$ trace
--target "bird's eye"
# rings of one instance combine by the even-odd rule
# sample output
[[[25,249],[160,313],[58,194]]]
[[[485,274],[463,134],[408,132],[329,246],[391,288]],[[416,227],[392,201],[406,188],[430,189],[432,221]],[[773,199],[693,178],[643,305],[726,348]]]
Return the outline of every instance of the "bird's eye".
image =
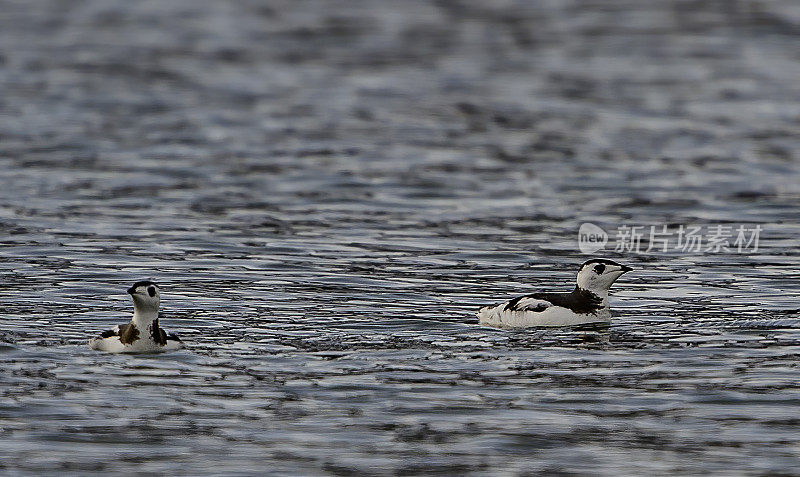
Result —
[[[156,292],[156,291],[155,287],[152,286],[148,288],[148,293],[150,297],[154,297]]]
[[[594,270],[598,275],[603,273],[605,269],[606,268],[604,264],[599,264],[594,267]]]

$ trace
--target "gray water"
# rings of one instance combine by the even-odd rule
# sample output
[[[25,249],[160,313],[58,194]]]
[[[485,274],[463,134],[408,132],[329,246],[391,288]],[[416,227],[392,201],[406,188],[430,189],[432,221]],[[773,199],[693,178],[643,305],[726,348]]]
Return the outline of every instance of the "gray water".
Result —
[[[447,1],[19,2],[0,4],[0,473],[7,475],[106,474],[458,475],[605,474],[800,475],[800,343],[798,247],[800,207],[800,10],[794,0],[734,2],[636,1]],[[613,323],[608,327],[503,331],[478,326],[472,316],[478,307],[536,290],[568,290],[584,257],[578,250],[577,229],[585,221],[612,231],[620,225],[762,225],[757,252],[598,253],[635,267],[612,288]],[[183,336],[189,350],[161,355],[117,356],[89,351],[85,341],[97,332],[127,320],[132,308],[124,289],[144,277],[162,284],[162,326]]]

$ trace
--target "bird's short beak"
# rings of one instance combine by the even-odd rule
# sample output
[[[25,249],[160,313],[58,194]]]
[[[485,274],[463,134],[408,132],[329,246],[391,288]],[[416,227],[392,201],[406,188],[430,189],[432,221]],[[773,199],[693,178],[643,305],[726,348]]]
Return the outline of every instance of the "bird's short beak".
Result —
[[[132,295],[135,294],[136,291],[134,287],[132,287],[127,290],[127,293]]]
[[[632,271],[634,269],[630,267],[625,265],[622,265],[621,268],[621,270],[623,273]]]

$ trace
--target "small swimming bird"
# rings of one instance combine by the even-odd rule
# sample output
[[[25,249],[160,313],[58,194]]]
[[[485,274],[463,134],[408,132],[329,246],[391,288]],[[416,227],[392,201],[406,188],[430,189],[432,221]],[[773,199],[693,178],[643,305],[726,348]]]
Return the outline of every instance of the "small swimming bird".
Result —
[[[146,280],[134,283],[127,291],[132,297],[134,304],[134,313],[130,323],[119,325],[110,330],[106,331],[89,341],[89,347],[94,350],[104,351],[112,353],[148,353],[170,351],[185,348],[184,344],[176,334],[172,333],[168,334],[159,327],[158,315],[160,302],[160,295],[158,287],[155,283]]]
[[[519,328],[543,326],[567,326],[600,322],[609,322],[611,318],[608,296],[609,287],[623,274],[633,269],[607,259],[592,259],[583,263],[577,275],[577,284],[573,292],[555,293],[536,293],[519,297],[499,305],[482,307],[477,314],[480,324],[503,328]]]

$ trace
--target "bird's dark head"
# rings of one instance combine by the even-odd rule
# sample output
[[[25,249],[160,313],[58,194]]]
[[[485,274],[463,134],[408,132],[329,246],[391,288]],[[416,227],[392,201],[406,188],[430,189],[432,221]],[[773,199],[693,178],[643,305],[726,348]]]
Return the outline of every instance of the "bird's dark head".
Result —
[[[631,267],[620,264],[612,260],[599,258],[595,258],[587,261],[582,264],[577,276],[577,284],[579,288],[595,292],[607,292],[611,285],[623,274],[633,270]]]
[[[160,302],[160,292],[158,286],[153,282],[149,280],[143,280],[133,284],[127,291],[132,297],[134,303],[137,308],[158,310]]]

